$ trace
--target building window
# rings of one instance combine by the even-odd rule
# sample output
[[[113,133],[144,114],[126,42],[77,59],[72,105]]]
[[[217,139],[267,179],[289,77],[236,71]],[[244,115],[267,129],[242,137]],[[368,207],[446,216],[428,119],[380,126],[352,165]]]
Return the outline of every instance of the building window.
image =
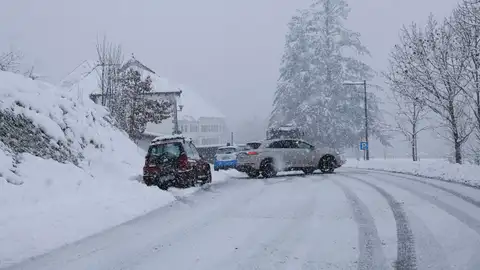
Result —
[[[188,125],[180,125],[180,127],[179,127],[181,132],[183,133],[187,133],[188,131]]]
[[[220,143],[220,141],[218,137],[213,137],[215,138],[203,138],[202,141],[202,145],[216,145]]]
[[[198,132],[198,125],[196,124],[191,124],[190,127],[190,131],[193,132]]]

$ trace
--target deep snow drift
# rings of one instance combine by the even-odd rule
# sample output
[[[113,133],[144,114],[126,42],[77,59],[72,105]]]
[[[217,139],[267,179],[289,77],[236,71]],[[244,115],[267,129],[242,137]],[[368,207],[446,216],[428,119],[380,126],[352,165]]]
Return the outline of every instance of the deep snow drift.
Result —
[[[401,159],[372,159],[368,161],[351,159],[347,159],[346,167],[351,167],[369,169],[393,172],[401,173],[432,178],[440,179],[448,181],[462,183],[471,186],[480,187],[480,166],[465,164],[453,164],[445,160],[439,159],[424,159],[414,162],[410,159]]]
[[[0,268],[79,239],[126,221],[173,201],[178,194],[187,194],[193,191],[178,192],[174,195],[154,187],[147,187],[136,180],[142,169],[144,154],[125,134],[112,126],[106,110],[102,107],[95,104],[87,97],[12,73],[0,72]],[[224,180],[226,174],[214,174],[214,181]]]

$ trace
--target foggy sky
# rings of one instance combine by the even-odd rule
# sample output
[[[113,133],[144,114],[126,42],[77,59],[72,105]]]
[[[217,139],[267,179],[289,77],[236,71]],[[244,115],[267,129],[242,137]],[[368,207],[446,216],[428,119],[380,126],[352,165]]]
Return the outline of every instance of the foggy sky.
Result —
[[[233,122],[254,117],[265,117],[270,111],[282,53],[287,22],[296,9],[307,6],[310,0],[193,0],[187,1],[143,0],[0,0],[0,52],[12,47],[21,49],[25,55],[25,66],[34,65],[37,72],[54,82],[59,81],[85,59],[95,59],[95,45],[97,37],[106,34],[111,41],[121,43],[127,58],[132,52],[141,61],[162,76],[176,82],[188,85],[209,100]],[[402,25],[413,21],[424,23],[431,11],[440,18],[450,13],[458,1],[453,0],[350,0],[351,13],[347,25],[353,30],[361,32],[363,43],[371,50],[372,58],[365,60],[377,71],[382,71],[386,66],[388,53],[398,39],[398,31]],[[375,83],[382,84],[380,77]]]

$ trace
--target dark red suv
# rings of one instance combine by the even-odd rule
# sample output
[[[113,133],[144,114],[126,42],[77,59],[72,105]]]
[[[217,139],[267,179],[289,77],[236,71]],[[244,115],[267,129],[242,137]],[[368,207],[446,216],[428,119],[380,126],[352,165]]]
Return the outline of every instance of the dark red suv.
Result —
[[[152,140],[145,158],[145,164],[143,170],[143,180],[148,186],[155,185],[165,190],[172,186],[183,188],[191,187],[198,183],[202,184],[211,183],[212,179],[210,164],[201,157],[191,140],[180,135],[178,136],[173,136],[159,137]]]

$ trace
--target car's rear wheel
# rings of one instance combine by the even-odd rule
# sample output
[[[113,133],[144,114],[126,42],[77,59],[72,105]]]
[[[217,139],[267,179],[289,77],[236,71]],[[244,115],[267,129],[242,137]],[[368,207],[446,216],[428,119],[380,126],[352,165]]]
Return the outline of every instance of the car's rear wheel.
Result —
[[[335,168],[335,162],[336,162],[334,157],[330,155],[324,155],[320,160],[319,165],[319,169],[320,169],[322,173],[333,173]]]
[[[152,186],[154,184],[151,177],[143,177],[143,182],[148,186]]]
[[[257,178],[260,174],[260,172],[256,170],[250,170],[252,171],[248,171],[247,174],[249,178]]]
[[[168,190],[169,186],[168,182],[162,182],[164,183],[160,183],[157,185],[160,189],[164,190]]]
[[[211,183],[212,181],[212,177],[211,170],[208,170],[206,173],[207,176],[205,180],[202,181],[202,185],[204,184]]]
[[[262,176],[266,178],[270,178],[276,176],[277,172],[273,161],[271,160],[266,160],[264,161],[263,161],[260,167],[260,169]]]

